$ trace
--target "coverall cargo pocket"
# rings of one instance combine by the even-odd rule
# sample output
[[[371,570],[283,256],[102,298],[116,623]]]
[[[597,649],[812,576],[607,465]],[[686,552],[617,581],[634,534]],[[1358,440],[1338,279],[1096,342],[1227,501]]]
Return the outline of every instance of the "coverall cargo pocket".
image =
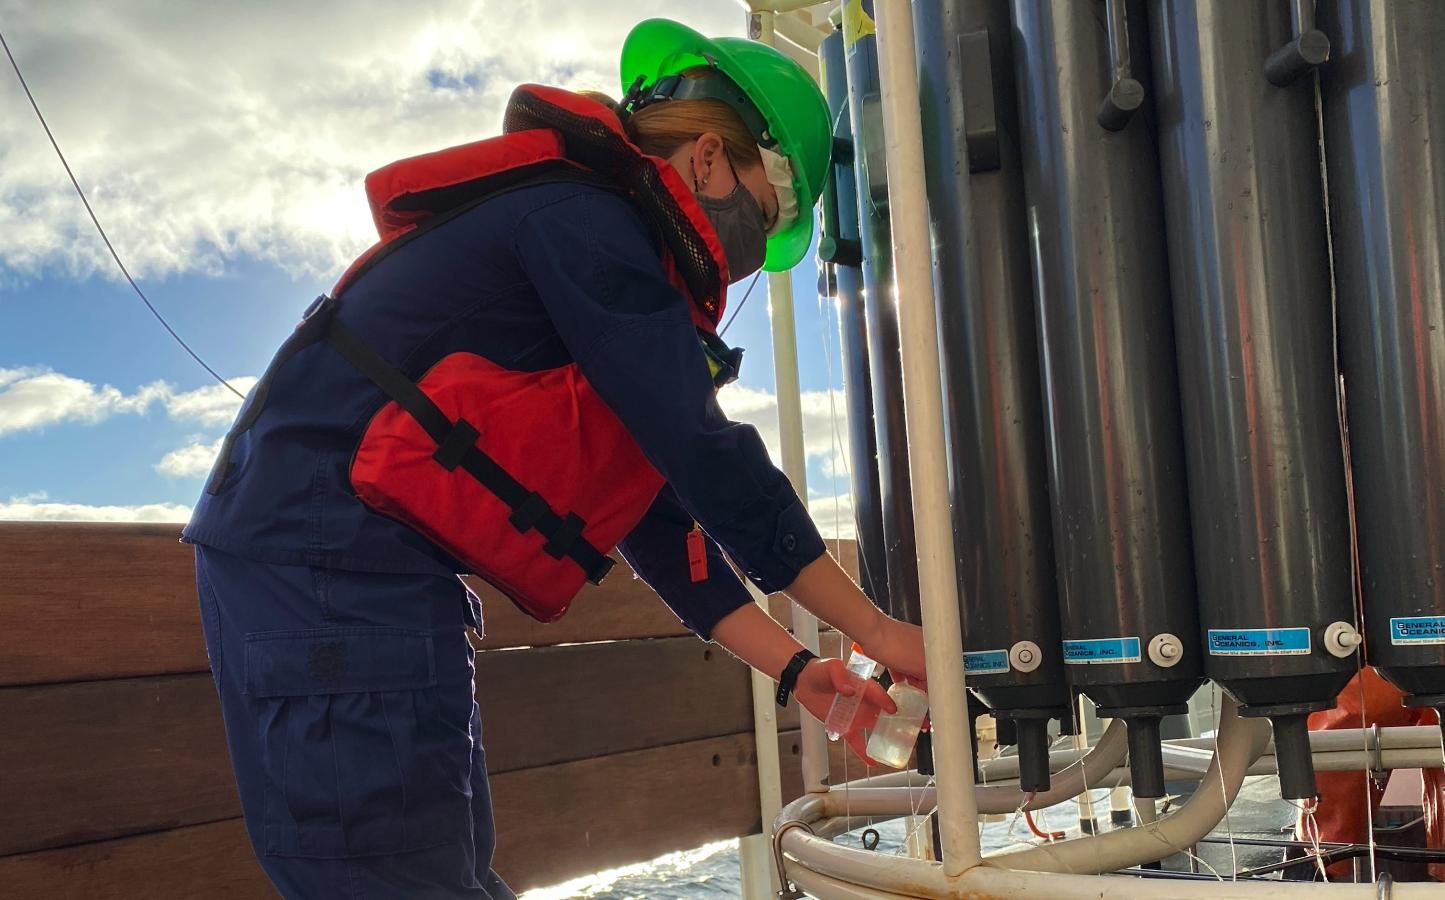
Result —
[[[319,858],[346,858],[396,853],[436,845],[455,838],[459,821],[465,824],[470,742],[440,718],[433,639],[427,632],[377,627],[342,627],[248,634],[245,649],[245,690],[255,712],[265,781],[264,852],[268,855]]]

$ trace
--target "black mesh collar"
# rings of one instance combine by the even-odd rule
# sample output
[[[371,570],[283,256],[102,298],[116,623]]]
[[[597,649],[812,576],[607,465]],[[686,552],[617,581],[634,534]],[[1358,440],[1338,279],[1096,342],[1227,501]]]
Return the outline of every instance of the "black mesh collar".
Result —
[[[662,236],[692,299],[715,325],[721,312],[722,272],[705,239],[700,235],[652,162],[601,116],[610,114],[598,103],[598,115],[567,109],[544,98],[527,85],[514,90],[504,116],[503,129],[507,133],[538,128],[553,128],[563,136],[566,158],[613,180],[628,192],[629,198]]]

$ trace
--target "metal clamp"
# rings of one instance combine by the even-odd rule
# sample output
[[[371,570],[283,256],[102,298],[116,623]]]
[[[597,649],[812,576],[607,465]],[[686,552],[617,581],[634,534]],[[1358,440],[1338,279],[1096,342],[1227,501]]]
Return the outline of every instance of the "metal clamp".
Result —
[[[1292,25],[1295,36],[1292,40],[1272,53],[1265,62],[1264,70],[1268,81],[1278,87],[1287,87],[1301,75],[1327,61],[1331,47],[1328,36],[1314,27],[1313,0],[1293,0],[1291,8]]]
[[[1367,751],[1369,758],[1369,774],[1376,783],[1381,783],[1387,778],[1389,773],[1384,767],[1381,726],[1375,722],[1366,732]]]
[[[842,166],[851,166],[853,161],[853,141],[834,135],[832,159],[825,181],[821,201],[821,224],[817,254],[820,262],[855,267],[862,266],[862,243],[856,239],[845,238],[840,235],[839,198],[837,181]]]
[[[1128,39],[1128,21],[1126,0],[1105,0],[1105,13],[1107,22],[1109,53],[1112,82],[1098,109],[1096,118],[1100,126],[1107,130],[1115,132],[1123,130],[1144,101],[1144,89],[1141,83],[1132,77],[1130,53]]]
[[[789,881],[786,874],[785,864],[781,846],[781,839],[786,832],[795,828],[801,828],[807,830],[809,834],[815,834],[814,829],[806,822],[795,819],[784,823],[775,830],[773,837],[773,846],[776,870],[781,887],[776,896],[781,900],[801,900],[807,896]]]

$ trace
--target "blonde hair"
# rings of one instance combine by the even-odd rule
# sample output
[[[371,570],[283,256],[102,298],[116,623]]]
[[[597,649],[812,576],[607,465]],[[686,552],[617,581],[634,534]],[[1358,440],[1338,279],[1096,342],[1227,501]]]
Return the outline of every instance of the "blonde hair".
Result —
[[[754,137],[735,111],[723,101],[708,99],[662,100],[639,110],[623,121],[628,137],[645,153],[667,159],[680,147],[709,132],[719,135],[733,164],[741,169],[762,165],[762,158]],[[618,111],[619,104],[606,95],[595,91],[582,91],[581,94]],[[683,71],[683,77],[692,78],[706,77],[713,71],[708,67],[701,66]]]

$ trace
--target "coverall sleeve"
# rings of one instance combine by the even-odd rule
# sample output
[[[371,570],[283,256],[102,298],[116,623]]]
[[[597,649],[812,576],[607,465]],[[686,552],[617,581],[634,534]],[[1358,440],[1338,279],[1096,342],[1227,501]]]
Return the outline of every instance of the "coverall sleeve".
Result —
[[[650,461],[671,486],[681,505],[765,593],[778,592],[792,583],[801,569],[825,553],[824,542],[786,477],[772,463],[756,428],[728,420],[719,406],[686,299],[666,278],[654,244],[640,217],[625,199],[597,188],[579,187],[577,191],[529,212],[519,222],[513,241],[517,256],[567,350],[603,400],[616,413]],[[642,557],[641,543],[629,540],[630,551]]]
[[[705,640],[710,639],[713,627],[730,613],[752,601],[749,593],[734,573],[716,542],[704,536],[704,546],[707,557],[707,578],[693,583],[686,544],[695,520],[683,506],[670,486],[665,486],[644,518],[617,548],[635,573],[656,592],[688,629]]]

